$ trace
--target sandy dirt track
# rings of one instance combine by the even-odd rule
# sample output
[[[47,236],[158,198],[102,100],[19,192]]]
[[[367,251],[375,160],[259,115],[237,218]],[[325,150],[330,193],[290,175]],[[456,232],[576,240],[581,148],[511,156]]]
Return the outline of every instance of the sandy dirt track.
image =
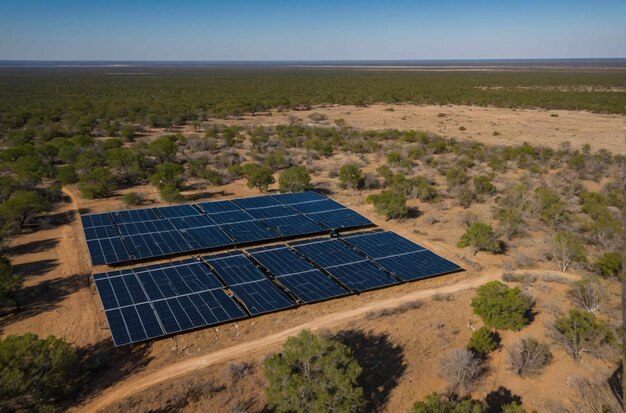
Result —
[[[368,305],[339,313],[328,315],[317,319],[279,332],[266,337],[237,345],[170,365],[146,375],[125,381],[99,396],[76,410],[80,412],[97,412],[116,402],[164,381],[182,376],[195,370],[202,369],[212,365],[239,358],[269,351],[276,346],[284,342],[288,337],[296,335],[303,329],[315,331],[321,328],[330,328],[338,325],[348,320],[356,318],[372,311],[396,307],[404,303],[426,298],[439,294],[449,294],[468,289],[477,287],[490,280],[495,279],[496,275],[486,275],[469,281],[439,288],[416,291],[400,297],[378,301]]]

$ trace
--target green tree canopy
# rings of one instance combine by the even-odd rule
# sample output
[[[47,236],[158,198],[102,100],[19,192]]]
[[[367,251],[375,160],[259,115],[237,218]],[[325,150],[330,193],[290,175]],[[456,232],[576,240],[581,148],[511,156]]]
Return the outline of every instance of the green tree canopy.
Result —
[[[362,370],[354,359],[348,347],[336,341],[326,338],[312,335],[309,331],[303,330],[298,336],[288,338],[282,353],[270,356],[264,362],[264,369],[268,382],[266,392],[268,403],[279,412],[307,412],[316,413],[329,412],[346,413],[360,411],[363,405],[363,391],[356,382]]]
[[[474,255],[479,251],[500,252],[501,248],[493,229],[491,225],[478,222],[474,222],[465,232],[457,244],[458,247],[463,248],[469,246],[473,255]]]
[[[293,166],[282,171],[282,172],[279,178],[279,188],[280,192],[293,192],[304,191],[310,188],[311,177],[306,167],[302,166]]]
[[[102,167],[97,167],[86,172],[81,175],[78,184],[79,189],[83,197],[88,198],[101,198],[106,196],[115,187],[114,180],[108,168]]]
[[[0,340],[0,411],[49,411],[57,399],[66,395],[71,391],[73,382],[72,377],[75,371],[76,357],[74,350],[66,341],[50,336],[44,339],[39,339],[36,335],[30,333],[20,336],[10,335]]]
[[[183,166],[170,162],[166,162],[156,166],[156,172],[152,175],[151,180],[152,185],[153,185],[159,189],[162,189],[166,187],[170,187],[179,189],[185,180]]]
[[[19,230],[35,216],[48,208],[48,203],[46,199],[36,192],[32,191],[16,191],[9,200],[0,205],[0,215],[5,223],[4,224]]]
[[[13,300],[18,308],[19,310],[19,303],[15,295],[17,291],[21,288],[23,281],[23,276],[14,273],[9,259],[5,256],[0,256],[0,306],[4,306],[8,298],[9,299]]]
[[[390,190],[385,190],[377,194],[372,194],[367,197],[367,202],[372,204],[377,212],[385,216],[387,220],[391,219],[405,217],[408,213],[408,208],[406,205],[406,198],[403,194]]]
[[[265,193],[268,189],[269,185],[273,184],[275,180],[271,169],[264,167],[257,166],[251,170],[248,174],[247,186],[250,188],[256,188]]]
[[[486,326],[495,328],[515,331],[519,330],[528,324],[528,314],[532,306],[532,300],[523,295],[518,287],[510,288],[504,284],[498,281],[493,281],[485,284],[478,288],[476,294],[471,303],[474,313],[481,317]]]
[[[170,135],[165,135],[157,138],[148,145],[149,153],[156,158],[159,163],[172,162],[176,159],[176,156],[178,149],[176,142],[177,139],[176,136]]]
[[[482,402],[469,399],[465,400],[451,400],[444,396],[437,393],[433,393],[426,397],[424,401],[418,401],[414,404],[412,412],[415,413],[487,413],[487,408]]]
[[[362,172],[359,165],[355,163],[344,164],[340,169],[339,174],[339,179],[342,186],[347,188],[354,189],[358,189],[362,187],[363,181],[363,177]]]

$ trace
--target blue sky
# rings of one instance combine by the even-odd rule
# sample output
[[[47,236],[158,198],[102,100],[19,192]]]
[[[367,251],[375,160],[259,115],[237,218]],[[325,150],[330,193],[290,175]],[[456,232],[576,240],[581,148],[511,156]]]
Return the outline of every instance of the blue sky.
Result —
[[[215,1],[113,0],[0,0],[0,60],[285,60],[538,58],[565,57],[626,57],[626,1],[533,1],[445,1],[344,1],[340,0],[298,1]]]

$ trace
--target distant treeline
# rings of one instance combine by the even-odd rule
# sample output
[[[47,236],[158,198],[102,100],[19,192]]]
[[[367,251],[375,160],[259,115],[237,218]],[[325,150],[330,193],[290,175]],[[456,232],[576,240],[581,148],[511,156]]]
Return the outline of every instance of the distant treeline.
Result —
[[[0,132],[6,137],[12,134],[52,138],[56,136],[115,134],[125,125],[169,127],[191,121],[203,121],[210,117],[236,116],[245,113],[266,111],[271,108],[294,108],[326,103],[333,104],[367,105],[377,102],[395,103],[492,105],[500,107],[581,110],[609,113],[623,113],[626,100],[626,75],[621,72],[566,72],[562,71],[484,72],[416,72],[306,68],[289,69],[283,68],[206,68],[102,68],[6,69],[0,70]],[[621,88],[615,92],[609,88]]]

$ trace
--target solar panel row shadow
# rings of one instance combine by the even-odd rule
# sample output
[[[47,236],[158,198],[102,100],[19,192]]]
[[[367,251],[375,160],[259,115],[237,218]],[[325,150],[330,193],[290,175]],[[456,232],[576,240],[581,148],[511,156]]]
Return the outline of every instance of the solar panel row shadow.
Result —
[[[81,217],[93,265],[114,264],[199,251],[248,245],[253,243],[307,235],[327,233],[334,230],[373,225],[370,221],[340,204],[314,192],[271,195],[232,200],[175,206],[117,211],[108,213],[86,215]]]
[[[106,317],[116,346],[120,346],[182,331],[248,317],[234,299],[227,295],[219,279],[203,264],[194,260],[186,260],[175,263],[151,266],[106,273],[94,274],[94,280],[104,308]]]
[[[342,237],[342,240],[371,257],[375,263],[405,281],[410,281],[460,271],[461,267],[402,237],[392,232],[385,231]]]

